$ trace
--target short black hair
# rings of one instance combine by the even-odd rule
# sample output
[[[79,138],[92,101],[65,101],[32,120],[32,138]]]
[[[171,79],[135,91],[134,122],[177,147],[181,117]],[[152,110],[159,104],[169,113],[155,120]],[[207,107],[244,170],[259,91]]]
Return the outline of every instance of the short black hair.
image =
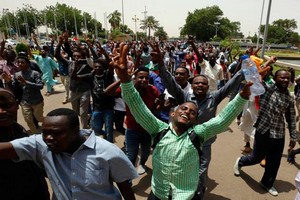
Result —
[[[149,68],[145,67],[141,66],[143,67],[138,67],[135,73],[136,74],[141,71],[144,71],[149,73]]]
[[[47,114],[47,117],[58,116],[66,116],[68,119],[68,127],[79,127],[79,119],[77,113],[71,109],[67,108],[57,108],[59,109],[55,109],[51,111]]]
[[[289,72],[290,73],[288,70],[284,69],[280,69],[276,71],[274,75],[274,78],[276,78],[279,72]]]
[[[189,72],[188,68],[181,66],[180,66],[176,68],[175,73],[177,69],[185,69],[186,72],[189,76]]]
[[[208,80],[209,81],[208,77],[206,75],[200,74],[198,74],[194,76],[192,80],[192,82],[193,82],[195,78],[200,77],[202,77]]]
[[[99,58],[94,60],[93,61],[94,64],[97,63],[101,64],[103,67],[107,67],[107,63],[105,59]]]
[[[28,65],[30,65],[31,62],[30,61],[28,57],[26,56],[18,56],[17,59],[21,59],[25,60]]]

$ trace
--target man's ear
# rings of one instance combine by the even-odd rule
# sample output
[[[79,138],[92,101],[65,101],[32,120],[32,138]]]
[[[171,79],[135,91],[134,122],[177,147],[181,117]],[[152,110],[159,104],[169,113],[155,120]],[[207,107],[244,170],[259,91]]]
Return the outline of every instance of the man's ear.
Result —
[[[175,112],[174,111],[170,113],[170,116],[173,117],[175,116]]]

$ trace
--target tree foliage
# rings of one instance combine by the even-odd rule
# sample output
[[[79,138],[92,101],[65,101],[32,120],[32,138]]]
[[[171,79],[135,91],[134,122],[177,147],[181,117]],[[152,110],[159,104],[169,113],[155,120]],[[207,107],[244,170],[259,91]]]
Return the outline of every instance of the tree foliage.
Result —
[[[168,35],[165,31],[163,27],[158,27],[154,33],[154,36],[159,38],[159,40],[166,40],[168,37]]]
[[[223,11],[217,6],[208,7],[201,9],[197,9],[193,12],[189,12],[186,19],[186,23],[181,30],[181,35],[195,35],[197,40],[208,41],[212,39],[217,36],[221,39],[228,37],[236,37],[241,36],[240,29],[240,22],[232,22],[227,18],[223,18]]]
[[[280,19],[275,21],[270,25],[268,27],[268,34],[267,41],[268,43],[283,44],[296,44],[300,42],[299,34],[293,30],[297,29],[297,24],[295,20],[293,18],[292,20],[288,19]],[[265,25],[262,25],[260,31],[262,36],[264,33]]]
[[[152,16],[148,16],[146,19],[142,20],[141,21],[141,25],[140,23],[141,27],[139,27],[143,30],[148,30],[148,39],[150,39],[150,36],[151,30],[156,30],[159,26],[159,22]]]
[[[34,8],[30,5],[25,5],[24,4],[22,8],[18,8],[15,13],[7,12],[1,17],[0,22],[0,31],[8,32],[8,28],[7,22],[9,21],[14,32],[19,35],[29,37],[33,33],[37,33],[36,31],[37,27],[44,25],[56,32],[56,31],[61,32],[67,30],[71,33],[76,33],[76,28],[78,34],[86,33],[86,32],[90,35],[95,35],[97,31],[98,36],[104,37],[105,33],[101,23],[93,18],[94,17],[87,13],[77,9],[69,6],[65,4],[60,4],[58,3],[54,6],[48,6],[44,9],[40,11]],[[86,30],[85,30],[85,22],[86,24]],[[76,21],[76,27],[75,26]]]
[[[121,17],[121,13],[117,10],[114,11],[114,12],[108,15],[109,21],[109,22],[111,25],[111,29],[113,30],[120,27]]]

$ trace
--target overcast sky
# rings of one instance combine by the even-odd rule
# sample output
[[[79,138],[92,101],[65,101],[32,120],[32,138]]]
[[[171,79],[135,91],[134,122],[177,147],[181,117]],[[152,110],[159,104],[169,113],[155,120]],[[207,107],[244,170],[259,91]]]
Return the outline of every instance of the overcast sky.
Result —
[[[241,30],[245,36],[254,35],[258,30],[261,17],[263,2],[264,0],[253,0],[249,1],[237,0],[188,0],[184,1],[180,0],[123,0],[124,16],[125,23],[135,32],[135,22],[131,19],[135,16],[140,19],[144,19],[144,12],[146,7],[147,15],[155,17],[170,37],[175,36],[179,36],[179,28],[184,25],[188,12],[192,12],[196,9],[200,9],[209,6],[218,5],[223,12],[223,17],[227,17],[231,21],[239,21],[241,24]],[[95,12],[98,19],[104,26],[104,13],[110,14],[115,10],[122,12],[122,0],[59,0],[60,4],[64,3],[68,5],[89,13],[93,16]],[[279,19],[296,19],[298,28],[296,31],[300,34],[300,0],[273,0],[271,8],[270,23]],[[10,11],[14,11],[24,6],[22,4],[31,4],[35,9],[41,10],[48,6],[57,4],[57,0],[0,0],[2,8],[9,9]],[[265,0],[263,16],[262,20],[262,24],[266,23],[267,8],[268,8],[270,0]],[[137,30],[139,31],[139,22],[137,22]]]

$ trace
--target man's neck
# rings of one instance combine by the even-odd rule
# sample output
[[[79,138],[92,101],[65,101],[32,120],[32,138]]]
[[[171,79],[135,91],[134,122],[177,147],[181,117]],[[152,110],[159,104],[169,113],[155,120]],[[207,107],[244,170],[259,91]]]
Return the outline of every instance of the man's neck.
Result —
[[[175,133],[179,136],[180,136],[189,129],[185,127],[179,127],[173,124],[173,129],[174,127]]]
[[[186,83],[182,84],[181,87],[183,90],[186,86],[187,88],[188,83],[187,81]]]
[[[86,141],[87,137],[81,135],[74,141],[73,142],[69,150],[65,151],[71,155],[76,151],[77,151],[78,148]]]

